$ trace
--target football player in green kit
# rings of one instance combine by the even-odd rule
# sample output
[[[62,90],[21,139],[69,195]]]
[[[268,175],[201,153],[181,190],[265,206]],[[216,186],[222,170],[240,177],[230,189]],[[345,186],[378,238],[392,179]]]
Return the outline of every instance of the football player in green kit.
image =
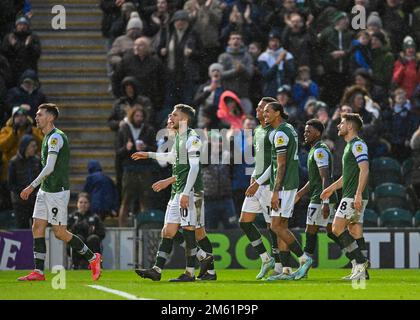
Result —
[[[274,272],[278,274],[282,273],[282,265],[280,262],[280,256],[278,246],[277,235],[270,229],[271,219],[270,213],[271,201],[271,193],[269,184],[271,159],[271,149],[270,134],[273,134],[273,129],[270,125],[266,125],[263,114],[265,105],[271,102],[276,102],[276,99],[269,97],[263,97],[256,108],[256,115],[261,124],[254,130],[254,137],[253,141],[255,158],[255,169],[251,177],[251,182],[249,187],[246,192],[246,197],[243,204],[240,220],[240,226],[250,241],[253,247],[260,257],[262,262],[260,271],[255,279],[261,279],[266,276],[269,270],[274,268]],[[257,213],[262,213],[267,224],[271,238],[272,246],[272,258],[264,246],[262,239],[261,234],[254,224]]]
[[[363,236],[363,215],[368,202],[368,191],[367,187],[369,176],[369,162],[367,145],[358,135],[363,126],[362,118],[357,114],[352,113],[342,114],[340,123],[338,126],[338,135],[344,138],[347,143],[342,158],[342,176],[322,192],[320,198],[324,201],[330,198],[336,190],[342,188],[342,198],[338,206],[332,226],[332,230],[334,234],[338,239],[341,248],[351,260],[355,259],[355,263],[350,276],[343,278],[345,280],[362,280],[367,278],[367,270],[369,263],[367,259],[362,252],[365,246],[365,242]]]
[[[34,251],[35,269],[29,275],[17,279],[20,281],[45,281],[44,269],[44,265],[46,254],[45,231],[48,223],[51,223],[53,231],[57,239],[61,240],[70,245],[72,249],[78,252],[89,261],[89,266],[92,272],[92,280],[98,280],[101,274],[101,254],[92,252],[80,238],[67,231],[67,213],[70,196],[69,170],[70,152],[68,140],[66,135],[60,130],[54,126],[54,121],[59,117],[59,110],[55,104],[46,103],[39,106],[36,115],[36,119],[37,127],[41,129],[44,135],[41,150],[41,161],[43,169],[37,178],[27,187],[22,191],[20,195],[23,200],[27,200],[30,195],[39,185],[41,186],[37,194],[33,215],[33,223]]]
[[[212,271],[213,260],[211,243],[206,235],[204,227],[204,211],[203,188],[200,170],[200,154],[202,145],[201,140],[194,130],[188,127],[196,114],[192,107],[182,104],[177,104],[168,118],[173,128],[176,132],[175,143],[171,153],[136,152],[131,156],[135,160],[151,158],[160,161],[165,161],[173,164],[173,177],[166,179],[165,183],[156,183],[153,190],[157,191],[172,184],[174,194],[169,203],[165,217],[165,225],[162,231],[162,240],[158,250],[155,267],[148,269],[137,269],[136,272],[139,276],[157,281],[161,278],[162,269],[172,249],[173,240],[177,233],[180,225],[182,229],[185,241],[186,259],[186,271],[177,278],[169,281],[176,282],[184,282],[195,281],[195,261],[197,253],[196,234],[203,256],[201,260],[202,264],[202,274]],[[206,280],[216,280],[214,279],[202,279]]]
[[[337,202],[337,196],[335,193],[327,200],[321,201],[320,196],[321,192],[325,189],[332,183],[333,171],[333,160],[331,152],[329,148],[321,139],[324,129],[323,123],[315,118],[306,122],[304,133],[305,144],[311,147],[308,156],[307,165],[309,178],[307,184],[298,191],[295,199],[295,203],[299,201],[305,194],[310,193],[310,201],[307,212],[306,231],[306,242],[304,252],[309,256],[313,257],[317,241],[317,234],[320,227],[326,227],[328,236],[335,241],[335,237],[332,233],[332,224],[335,211],[335,206]]]
[[[286,122],[288,116],[284,111],[283,107],[280,103],[274,102],[266,105],[264,109],[264,114],[265,122],[271,126],[274,130],[274,134],[272,144],[272,154],[270,184],[270,188],[272,192],[271,203],[271,215],[272,219],[271,228],[277,235],[280,240],[280,253],[284,252],[280,258],[283,265],[289,261],[290,249],[299,259],[300,265],[299,269],[291,275],[285,277],[283,273],[271,276],[267,280],[271,281],[278,280],[300,279],[305,276],[312,263],[312,258],[304,253],[300,245],[295,237],[288,227],[288,220],[292,217],[295,198],[299,184],[298,149],[298,136],[293,126]]]

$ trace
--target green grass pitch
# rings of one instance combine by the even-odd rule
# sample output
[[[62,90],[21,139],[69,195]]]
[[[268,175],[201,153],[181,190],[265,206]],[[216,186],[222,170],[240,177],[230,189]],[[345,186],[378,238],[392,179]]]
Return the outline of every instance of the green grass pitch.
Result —
[[[52,290],[52,280],[55,274],[47,273],[47,282],[16,282],[17,277],[25,275],[26,271],[0,271],[0,300],[15,299],[68,300],[66,299],[85,300],[90,299],[101,300],[127,299],[112,293],[102,292],[87,285],[97,285],[122,292],[138,298],[178,300],[216,300],[223,299],[236,300],[249,299],[253,300],[317,299],[323,300],[330,299],[420,299],[420,270],[396,270],[390,269],[370,270],[371,280],[366,281],[365,288],[361,283],[359,289],[354,288],[351,282],[341,281],[341,277],[347,275],[350,270],[346,269],[312,269],[309,274],[309,278],[298,281],[286,281],[268,282],[255,280],[256,270],[218,270],[218,281],[187,283],[169,283],[168,280],[179,275],[182,270],[165,270],[161,282],[155,282],[140,278],[132,271],[104,271],[100,280],[96,282],[90,281],[90,271],[66,271],[66,290]]]

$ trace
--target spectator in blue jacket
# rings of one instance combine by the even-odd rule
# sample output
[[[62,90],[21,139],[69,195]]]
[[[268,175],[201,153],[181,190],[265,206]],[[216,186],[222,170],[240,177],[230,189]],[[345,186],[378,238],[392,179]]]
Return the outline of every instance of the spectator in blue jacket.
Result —
[[[370,48],[370,36],[367,31],[363,30],[358,33],[356,39],[352,41],[352,46],[350,50],[351,57],[350,62],[350,72],[354,72],[356,70],[360,68],[370,71],[372,70],[372,54]]]
[[[315,82],[311,80],[310,68],[307,66],[302,66],[298,68],[298,72],[295,83],[292,90],[293,101],[298,105],[300,111],[304,111],[304,107],[307,101],[311,98],[318,100],[319,96],[319,90],[318,86]]]
[[[91,200],[91,212],[98,214],[103,221],[107,215],[112,215],[116,216],[117,214],[119,204],[118,203],[118,192],[114,183],[111,178],[106,175],[102,172],[102,168],[100,164],[97,160],[90,160],[88,163],[88,170],[89,174],[87,178],[84,186],[83,191],[89,193]]]

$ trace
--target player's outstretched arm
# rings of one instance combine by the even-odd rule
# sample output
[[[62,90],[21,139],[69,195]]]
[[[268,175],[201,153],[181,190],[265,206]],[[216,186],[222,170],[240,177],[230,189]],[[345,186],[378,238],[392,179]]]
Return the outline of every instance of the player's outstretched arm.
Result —
[[[131,157],[134,160],[143,160],[151,158],[160,161],[165,162],[165,161],[172,164],[176,161],[176,157],[175,153],[170,152],[166,153],[145,152],[142,151],[134,153],[133,153]]]
[[[152,185],[152,188],[155,192],[159,192],[167,188],[167,187],[175,182],[176,182],[176,178],[177,177],[174,176],[158,181]]]

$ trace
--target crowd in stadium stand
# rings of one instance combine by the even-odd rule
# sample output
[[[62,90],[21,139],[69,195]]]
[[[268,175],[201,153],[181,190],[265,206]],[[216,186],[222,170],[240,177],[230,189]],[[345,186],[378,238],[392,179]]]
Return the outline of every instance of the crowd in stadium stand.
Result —
[[[170,168],[153,161],[132,161],[130,155],[139,150],[158,150],[164,141],[156,141],[155,133],[166,126],[166,119],[175,103],[189,104],[195,108],[197,116],[193,127],[206,130],[226,128],[231,141],[242,138],[244,128],[253,129],[257,124],[254,109],[262,96],[276,97],[289,115],[290,122],[300,134],[300,148],[299,152],[301,183],[306,181],[308,148],[303,145],[303,131],[306,120],[319,118],[326,127],[324,137],[334,154],[336,179],[341,173],[341,157],[346,143],[336,135],[341,112],[355,112],[362,116],[364,123],[362,138],[368,143],[370,159],[389,157],[398,160],[400,165],[411,158],[410,180],[399,182],[410,189],[410,212],[419,210],[420,162],[420,6],[416,0],[146,0],[137,1],[117,0],[99,0],[103,15],[101,30],[109,48],[107,69],[110,80],[110,93],[116,97],[108,122],[110,129],[115,132],[115,165],[117,185],[121,198],[121,207],[110,203],[108,212],[119,213],[119,226],[127,226],[129,212],[145,212],[155,209],[165,209],[170,190],[157,194],[151,190],[152,183],[171,174]],[[3,193],[7,188],[7,171],[11,172],[9,160],[15,154],[21,139],[18,156],[22,157],[31,129],[34,139],[38,139],[36,129],[17,117],[24,113],[30,122],[35,107],[46,99],[37,86],[36,65],[40,52],[39,38],[25,27],[24,18],[1,16],[5,11],[1,6],[17,1],[2,1],[0,7],[0,32],[3,38],[0,60],[0,102],[4,126],[0,133]],[[237,228],[237,220],[249,179],[245,173],[249,164],[232,164],[203,165],[207,219],[212,228]],[[305,203],[301,202],[294,219],[294,226],[305,226]],[[361,18],[352,9],[356,4],[365,8],[366,16]],[[246,144],[233,144],[244,154],[250,146]],[[232,158],[232,154],[221,154],[215,156]]]
[[[140,140],[128,113],[140,107],[144,109],[142,126],[151,125],[156,130],[163,128],[172,106],[177,103],[191,104],[197,111],[196,127],[207,130],[226,128],[233,140],[241,136],[244,128],[254,128],[258,122],[253,118],[256,104],[262,96],[276,97],[288,111],[290,121],[302,136],[305,122],[313,117],[320,119],[327,129],[324,137],[334,152],[336,178],[341,174],[341,157],[345,144],[337,135],[336,126],[340,120],[340,112],[355,112],[360,114],[364,121],[363,137],[368,144],[371,158],[391,157],[402,163],[409,158],[418,158],[418,153],[410,147],[410,140],[419,126],[420,104],[420,61],[416,50],[420,40],[420,6],[413,1],[338,0],[310,1],[287,0],[269,1],[238,0],[234,1],[206,0],[170,1],[124,1],[103,0],[100,5],[104,13],[102,31],[109,44],[109,73],[113,93],[117,98],[109,123],[111,129],[117,131],[117,148],[125,147],[126,158],[135,151],[156,148],[148,143],[138,148],[133,141]],[[209,186],[205,194],[209,223],[213,227],[229,228],[235,225],[249,179],[245,174],[245,165],[204,165],[204,182]],[[133,182],[140,189],[150,181],[150,171],[144,164],[132,163],[129,169],[121,165],[122,159],[117,158],[116,166],[119,187]],[[354,5],[364,6],[366,14],[363,28],[352,23],[357,13],[351,13]],[[306,162],[307,148],[302,143],[299,153],[302,183],[306,177]],[[127,181],[123,174],[128,170],[140,172],[138,182]],[[224,174],[231,183],[217,184],[218,174]],[[131,131],[130,143],[121,143],[121,136],[128,134],[127,126]],[[301,214],[294,223],[302,226],[306,219]],[[159,179],[158,166],[151,181]],[[414,211],[418,202],[412,198]],[[154,209],[155,205],[142,210]],[[128,196],[123,192],[122,199]]]

